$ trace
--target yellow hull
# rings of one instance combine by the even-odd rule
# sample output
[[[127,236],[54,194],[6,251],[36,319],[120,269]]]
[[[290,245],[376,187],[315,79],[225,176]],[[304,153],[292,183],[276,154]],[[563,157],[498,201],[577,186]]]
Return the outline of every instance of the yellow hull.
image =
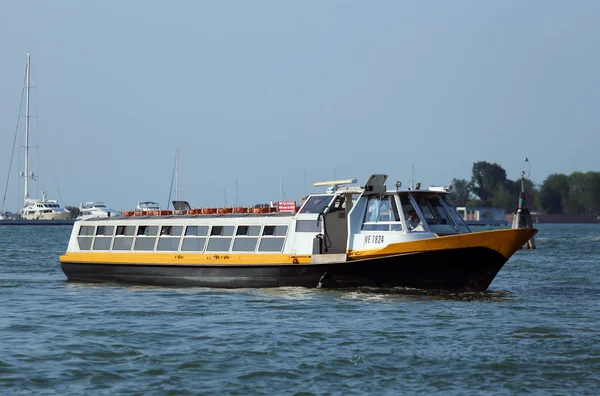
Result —
[[[68,252],[60,257],[60,263],[100,263],[107,264],[195,266],[200,265],[216,266],[241,265],[247,266],[260,265],[286,265],[307,264],[311,263],[311,257],[306,255],[301,256],[285,254],[228,254],[220,253],[216,254],[198,253],[147,253],[129,252],[125,253],[105,252]],[[505,229],[470,233],[439,237],[407,242],[394,243],[380,249],[357,251],[348,251],[348,260],[360,260],[390,256],[401,254],[478,247],[485,247],[497,252],[508,259],[530,239],[538,231],[534,229]]]

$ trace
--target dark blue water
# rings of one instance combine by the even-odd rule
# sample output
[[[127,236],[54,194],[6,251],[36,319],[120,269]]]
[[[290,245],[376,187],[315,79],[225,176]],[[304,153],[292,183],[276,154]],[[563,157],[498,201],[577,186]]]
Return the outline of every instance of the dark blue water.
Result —
[[[525,392],[540,394],[600,394],[600,225],[540,225],[536,251],[519,251],[505,266],[486,293],[432,294],[391,290],[371,290],[333,291],[295,288],[224,290],[201,288],[172,288],[67,283],[57,258],[65,250],[71,227],[49,226],[0,227],[0,389],[5,393],[62,394],[296,394],[404,394],[419,393],[460,394],[510,394]]]

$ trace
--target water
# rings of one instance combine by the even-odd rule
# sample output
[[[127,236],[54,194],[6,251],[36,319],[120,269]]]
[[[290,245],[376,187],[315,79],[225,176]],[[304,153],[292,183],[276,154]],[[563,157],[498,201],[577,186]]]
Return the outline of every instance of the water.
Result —
[[[0,388],[5,393],[32,394],[268,394],[376,394],[389,395],[421,393],[458,394],[511,394],[519,392],[573,394],[600,394],[600,225],[551,225],[541,224],[535,251],[520,251],[508,262],[486,293],[440,294],[365,289],[342,291],[294,288],[225,290],[201,288],[171,288],[67,283],[57,258],[65,250],[71,227],[51,226],[0,227]]]

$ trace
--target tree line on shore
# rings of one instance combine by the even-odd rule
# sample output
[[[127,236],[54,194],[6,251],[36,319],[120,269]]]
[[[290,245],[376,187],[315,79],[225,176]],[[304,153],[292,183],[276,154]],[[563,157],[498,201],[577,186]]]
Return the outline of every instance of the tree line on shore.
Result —
[[[536,211],[548,214],[586,215],[600,216],[600,172],[591,171],[587,172],[574,172],[569,175],[561,174],[550,174],[539,187],[528,178],[513,180],[508,179],[505,171],[499,164],[482,161],[473,163],[471,180],[453,178],[451,188],[450,201],[456,206],[479,207],[477,206],[502,208],[508,213],[514,212],[517,208],[520,191],[523,183],[526,199],[526,203],[530,211]]]

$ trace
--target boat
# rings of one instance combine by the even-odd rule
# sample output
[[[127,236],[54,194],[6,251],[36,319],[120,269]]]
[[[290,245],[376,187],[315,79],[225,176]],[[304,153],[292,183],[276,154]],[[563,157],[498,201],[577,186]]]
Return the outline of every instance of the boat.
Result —
[[[153,211],[160,210],[160,205],[157,203],[153,201],[138,201],[136,208],[137,210],[144,211]]]
[[[70,220],[71,214],[68,210],[60,206],[57,200],[48,199],[46,192],[42,191],[42,199],[34,199],[29,197],[29,180],[37,177],[33,172],[29,172],[29,136],[30,104],[31,74],[31,58],[29,52],[27,55],[26,78],[26,102],[25,125],[25,167],[24,172],[20,172],[20,176],[24,177],[24,205],[15,218],[6,220],[35,220],[38,224],[42,224],[48,221],[61,221],[61,223]]]
[[[66,251],[60,258],[61,268],[70,282],[118,282],[136,284],[230,288],[256,288],[294,286],[315,288],[395,287],[463,291],[485,291],[510,257],[536,233],[537,229],[500,229],[472,232],[448,200],[446,188],[402,189],[400,182],[392,189],[385,188],[386,174],[372,174],[363,186],[351,186],[355,179],[315,183],[315,186],[329,186],[328,192],[310,194],[298,209],[292,202],[278,202],[275,213],[268,208],[244,208],[206,214],[203,209],[193,209],[179,215],[133,215],[130,211],[120,218],[104,218],[75,222]],[[407,215],[412,209],[417,213],[421,226],[412,230],[407,227]]]
[[[76,219],[77,220],[84,220],[93,218],[112,217],[118,217],[122,215],[120,211],[106,207],[105,203],[98,201],[91,202],[84,202],[80,203],[79,208],[80,212]]]
[[[65,220],[70,219],[71,215],[70,211],[61,207],[57,201],[48,199],[46,193],[42,190],[42,199],[30,199],[26,189],[25,196],[25,203],[24,208],[19,211],[19,218],[25,220]],[[27,182],[24,183],[27,187]]]

